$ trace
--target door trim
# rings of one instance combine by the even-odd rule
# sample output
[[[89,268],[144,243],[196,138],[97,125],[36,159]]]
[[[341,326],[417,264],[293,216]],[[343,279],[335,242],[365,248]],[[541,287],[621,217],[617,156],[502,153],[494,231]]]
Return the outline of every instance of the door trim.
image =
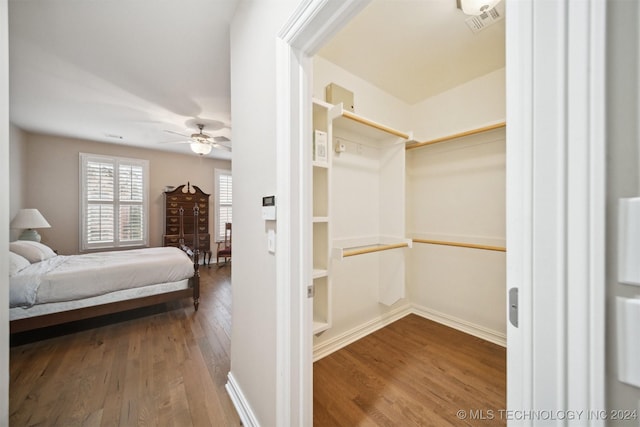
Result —
[[[507,288],[519,287],[519,327],[507,325],[507,409],[511,411],[597,411],[605,409],[604,273],[605,257],[605,141],[604,137],[605,75],[605,2],[601,0],[543,2],[527,1],[510,2],[507,8],[507,257]],[[536,419],[510,419],[509,425],[536,425]],[[603,425],[604,420],[587,420],[583,417],[578,424]]]
[[[339,2],[326,0],[309,0],[303,2],[280,31],[276,42],[277,104],[277,188],[278,230],[276,243],[279,253],[276,261],[278,318],[277,323],[277,399],[276,418],[278,426],[311,426],[313,422],[313,403],[312,376],[313,372],[312,339],[313,300],[306,297],[306,287],[312,284],[312,206],[311,143],[312,69],[311,58],[324,43],[363,8],[367,5],[370,0],[348,0]]]

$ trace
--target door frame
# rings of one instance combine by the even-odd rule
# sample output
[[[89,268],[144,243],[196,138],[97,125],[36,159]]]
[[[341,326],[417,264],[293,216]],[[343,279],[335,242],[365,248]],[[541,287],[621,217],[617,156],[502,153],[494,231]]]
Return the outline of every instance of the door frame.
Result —
[[[530,426],[540,422],[533,411],[584,411],[577,424],[584,425],[588,411],[605,410],[605,206],[605,17],[606,5],[604,0],[565,0],[554,2],[526,1],[510,1],[506,7],[507,102],[507,288],[519,288],[519,327],[507,323],[507,407],[510,425]],[[604,425],[605,420],[591,419],[589,425]]]
[[[604,267],[605,159],[604,120],[605,0],[543,2],[506,0],[507,131],[507,288],[519,287],[519,327],[507,325],[507,406],[505,415],[510,425],[532,425],[536,422],[521,411],[584,411],[605,409],[604,352]],[[277,37],[277,160],[279,211],[278,247],[288,250],[277,259],[278,329],[277,358],[278,362],[277,409],[278,425],[313,425],[312,356],[312,300],[306,297],[306,287],[311,284],[311,170],[309,138],[311,134],[311,58],[323,44],[371,1],[362,1],[307,0],[302,2]],[[605,421],[591,420],[592,425],[601,425]]]
[[[278,222],[277,245],[280,255],[276,261],[278,316],[277,323],[277,398],[276,419],[279,426],[313,426],[313,324],[313,299],[307,297],[307,287],[312,285],[312,167],[310,137],[312,133],[312,67],[311,58],[324,43],[367,5],[372,0],[305,0],[299,6],[278,34],[276,43],[277,77],[276,87],[277,129],[277,166]]]

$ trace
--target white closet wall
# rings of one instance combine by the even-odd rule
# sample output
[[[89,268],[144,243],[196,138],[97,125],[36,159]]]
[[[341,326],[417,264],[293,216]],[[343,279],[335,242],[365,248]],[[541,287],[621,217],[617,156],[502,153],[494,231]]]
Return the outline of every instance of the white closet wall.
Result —
[[[505,247],[505,130],[503,128],[407,151],[407,223],[409,237],[499,246]],[[407,291],[415,311],[422,315],[504,345],[506,326],[506,256],[505,252],[415,243],[407,261]],[[420,141],[449,135],[503,121],[505,117],[505,74],[503,68],[414,105],[411,111],[415,133]]]
[[[505,159],[504,128],[456,140],[404,152],[404,143],[382,150],[378,144],[359,140],[358,135],[336,131],[334,122],[333,143],[337,138],[346,146],[346,152],[336,155],[332,147],[330,228],[334,247],[342,239],[365,237],[375,234],[411,237],[428,237],[498,246],[505,245]],[[314,353],[320,357],[412,311],[497,342],[504,343],[505,319],[505,253],[489,251],[414,243],[412,247],[330,260],[329,273],[331,284],[331,328],[314,337]],[[320,57],[314,57],[313,96],[325,100],[325,86],[333,82],[354,92],[355,113],[403,131],[412,131],[416,141],[448,135],[502,121],[505,117],[504,70],[499,70],[417,104],[411,106]],[[390,305],[383,304],[384,284],[399,280],[406,297]]]
[[[413,129],[415,140],[422,141],[454,134],[468,130],[482,127],[490,123],[504,121],[506,116],[505,68],[502,68],[427,99],[410,107],[409,113],[412,117],[409,126]]]
[[[369,83],[319,56],[314,56],[313,61],[313,98],[325,100],[325,87],[330,83],[335,83],[354,92],[355,113],[373,120],[401,130],[411,130],[412,119],[410,106],[397,98],[392,96]]]

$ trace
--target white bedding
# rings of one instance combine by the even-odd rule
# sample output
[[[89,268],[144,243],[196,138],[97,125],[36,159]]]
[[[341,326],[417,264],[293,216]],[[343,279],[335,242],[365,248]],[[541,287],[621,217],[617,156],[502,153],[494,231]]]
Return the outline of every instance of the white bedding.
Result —
[[[158,247],[123,251],[105,252],[68,256],[57,256],[31,265],[10,278],[10,307],[28,307],[37,304],[76,300],[105,294],[116,291],[163,283],[176,282],[192,277],[194,273],[193,264],[190,258],[180,249],[172,247]]]
[[[61,312],[104,304],[145,297],[153,295],[163,294],[189,288],[189,280],[186,279],[181,281],[121,290],[112,292],[102,295],[79,300],[39,304],[28,307],[14,307],[9,310],[10,321]]]

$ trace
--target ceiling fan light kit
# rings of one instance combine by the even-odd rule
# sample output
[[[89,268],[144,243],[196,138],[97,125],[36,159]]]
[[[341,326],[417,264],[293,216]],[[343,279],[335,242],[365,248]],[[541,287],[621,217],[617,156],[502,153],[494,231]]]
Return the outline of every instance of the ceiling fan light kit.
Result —
[[[493,8],[498,4],[500,0],[456,0],[458,8],[462,10],[464,14],[470,15],[477,16],[489,11]]]
[[[205,142],[192,142],[190,145],[191,150],[195,153],[196,153],[200,155],[206,155],[210,153],[212,149],[212,145],[209,144]]]
[[[188,136],[171,130],[165,130],[165,132],[176,134],[188,139],[185,141],[178,141],[181,143],[189,143],[190,147],[193,152],[202,156],[209,154],[212,150],[214,148],[227,151],[231,151],[231,147],[220,143],[229,143],[230,139],[222,135],[220,136],[213,136],[203,133],[204,124],[197,124],[199,131],[198,133],[194,133]]]

